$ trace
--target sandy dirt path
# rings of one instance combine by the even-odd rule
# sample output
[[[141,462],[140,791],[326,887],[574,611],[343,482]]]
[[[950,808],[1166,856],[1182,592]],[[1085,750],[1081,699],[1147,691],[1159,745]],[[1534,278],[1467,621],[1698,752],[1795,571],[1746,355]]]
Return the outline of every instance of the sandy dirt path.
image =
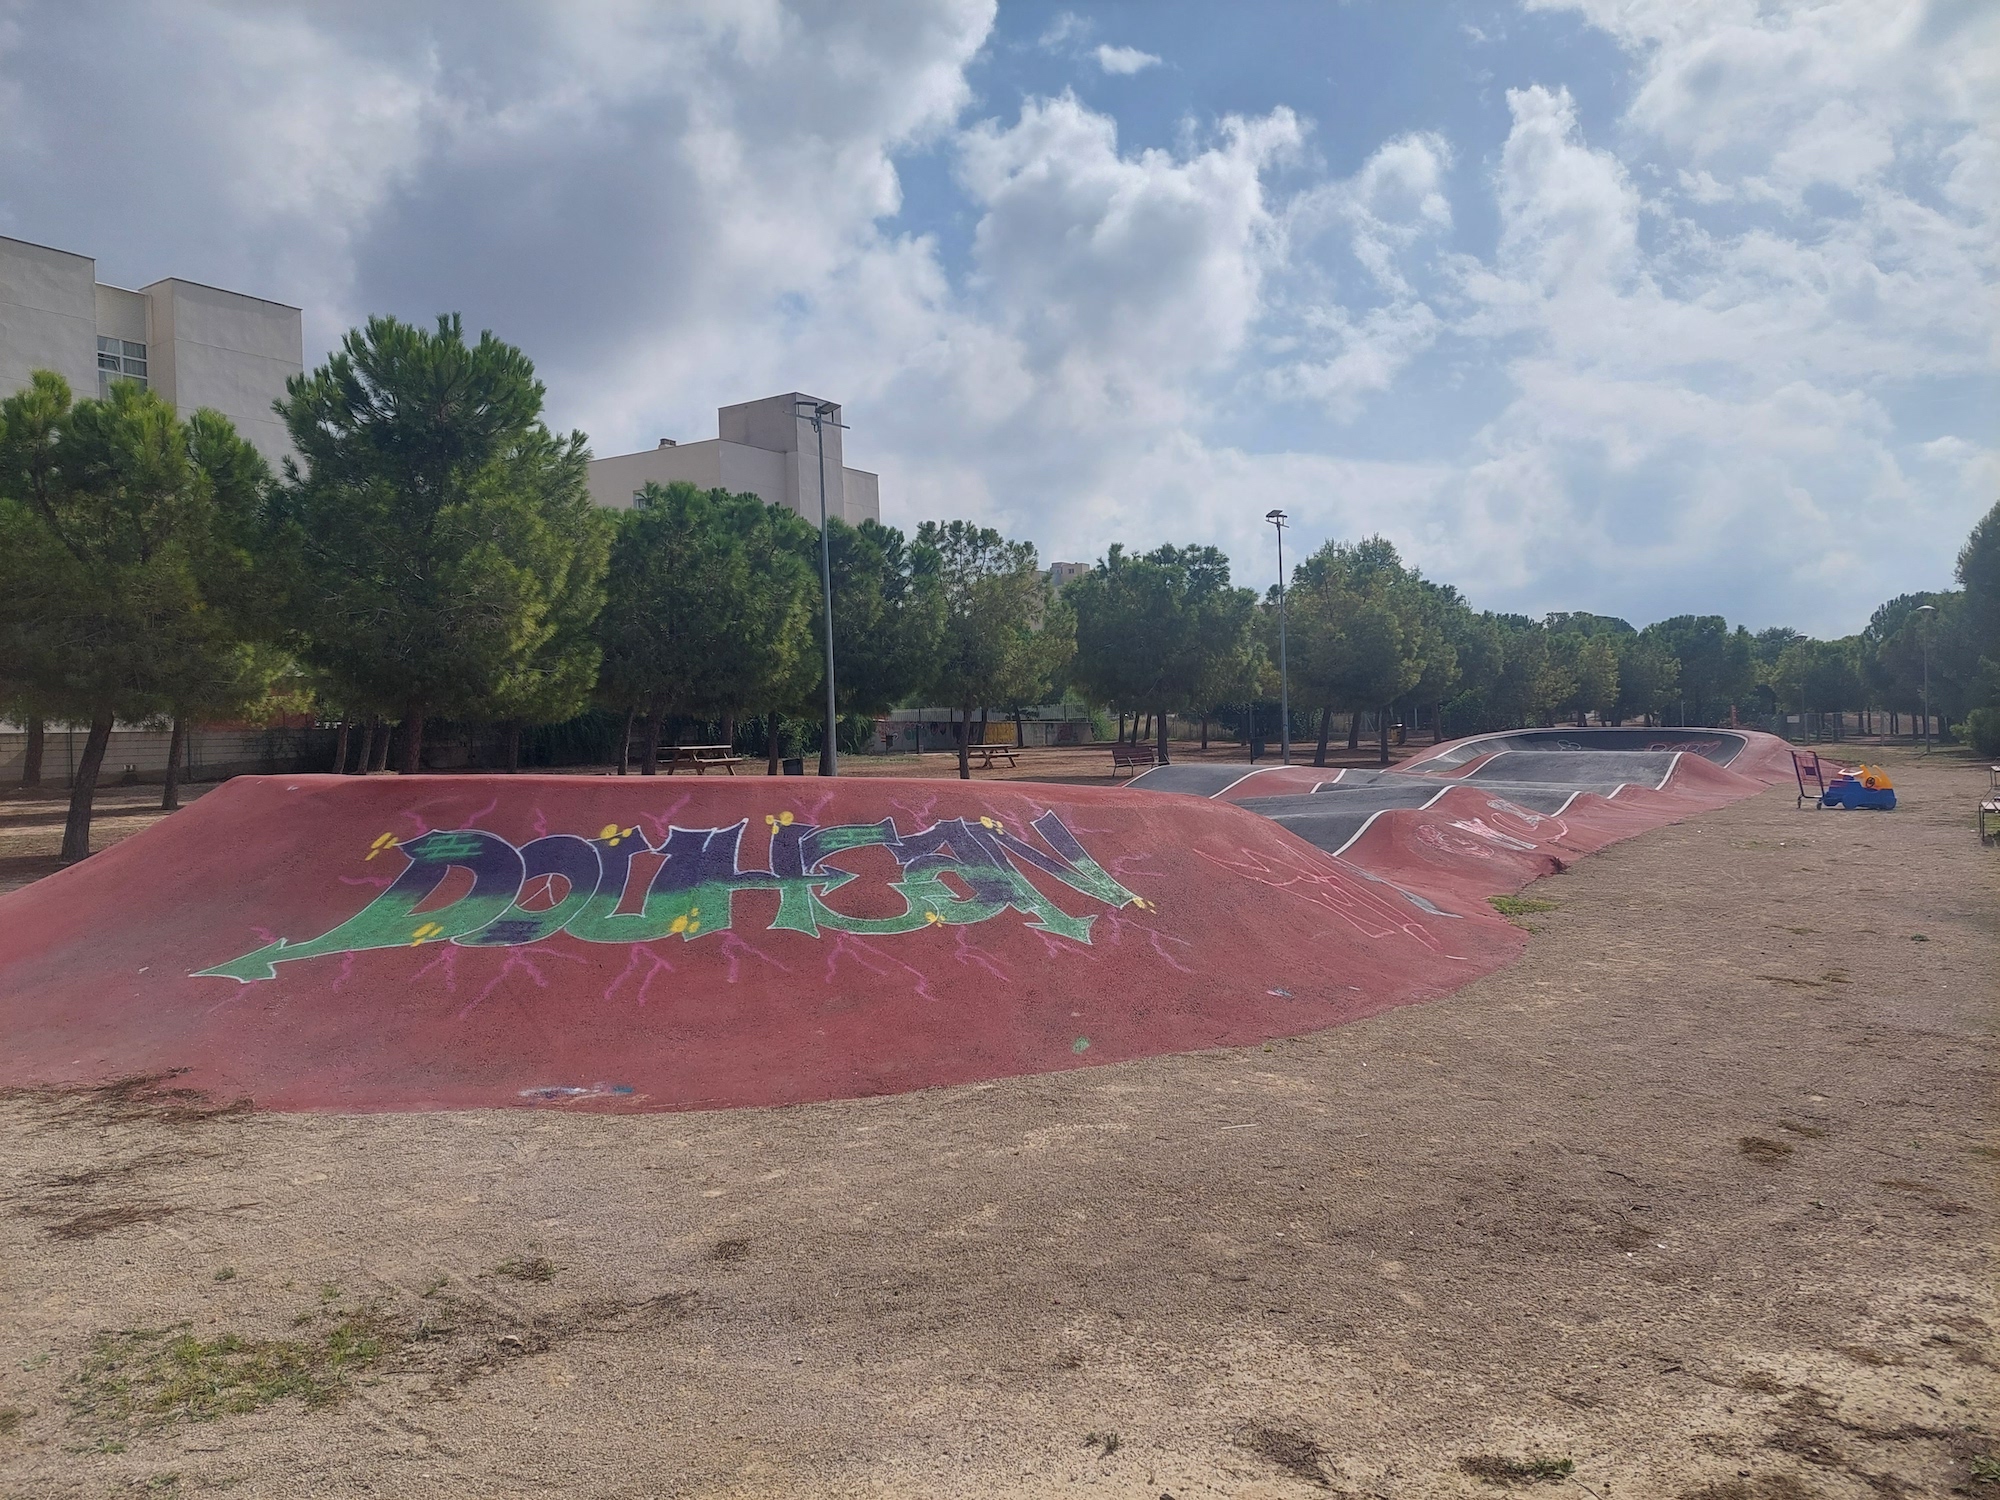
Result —
[[[1515,1491],[1722,1500],[1998,1493],[1995,1327],[1996,1009],[2000,1009],[2000,851],[1978,846],[1969,816],[1985,774],[1963,760],[1891,756],[1905,806],[1893,815],[1797,812],[1781,790],[1611,848],[1525,893],[1551,902],[1522,961],[1445,999],[1299,1040],[906,1096],[777,1110],[623,1118],[528,1111],[351,1118],[218,1113],[146,1090],[0,1100],[0,1495],[909,1496],[1471,1496]],[[256,1408],[197,1422],[152,1405],[229,1403]],[[176,1364],[166,1341],[119,1334],[188,1325]]]

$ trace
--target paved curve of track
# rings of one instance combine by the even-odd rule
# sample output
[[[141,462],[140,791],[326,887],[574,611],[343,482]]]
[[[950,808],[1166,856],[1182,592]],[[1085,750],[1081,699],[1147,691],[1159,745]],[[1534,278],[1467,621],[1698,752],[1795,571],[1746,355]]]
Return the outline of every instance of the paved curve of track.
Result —
[[[1791,773],[1781,741],[1732,731],[1530,731],[1452,743],[1388,772],[1162,766],[1120,790],[1003,782],[532,777],[242,777],[89,861],[0,899],[0,1086],[67,1085],[172,1071],[184,1085],[274,1108],[374,1110],[498,1106],[622,1109],[707,1108],[877,1094],[1300,1034],[1443,994],[1511,959],[1524,939],[1486,901],[1620,838],[1751,794]]]

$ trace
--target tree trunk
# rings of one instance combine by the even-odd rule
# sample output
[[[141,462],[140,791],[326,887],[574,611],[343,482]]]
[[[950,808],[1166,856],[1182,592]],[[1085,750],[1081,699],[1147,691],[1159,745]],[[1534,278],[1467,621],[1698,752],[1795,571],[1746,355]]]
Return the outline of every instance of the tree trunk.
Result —
[[[504,734],[505,755],[504,766],[507,774],[517,774],[520,769],[522,726],[517,722],[511,722],[505,727]]]
[[[402,723],[403,739],[398,770],[402,775],[414,775],[420,772],[424,732],[425,710],[423,704],[413,699],[406,706]]]
[[[1349,753],[1358,752],[1361,716],[1359,709],[1350,711],[1350,718],[1347,743],[1347,749]]]
[[[72,786],[60,857],[62,864],[71,864],[88,857],[94,795],[113,725],[113,716],[104,711],[92,719]]]
[[[632,736],[637,711],[635,707],[629,707],[621,740],[621,750],[617,773],[620,777],[628,774]]]
[[[1326,766],[1333,710],[1330,704],[1323,707],[1320,714],[1320,725],[1316,751],[1313,763],[1317,768]]]
[[[366,775],[370,770],[374,751],[375,733],[375,722],[371,719],[363,724],[353,774]],[[341,769],[342,774],[348,774],[344,760]]]
[[[962,731],[958,737],[958,755],[959,777],[963,780],[971,780],[969,746],[971,703],[966,703],[961,712]]]
[[[1209,747],[1209,715],[1205,713],[1201,716],[1200,741],[1201,750],[1205,753]]]
[[[179,792],[182,760],[185,747],[185,727],[183,719],[177,715],[172,721],[168,760],[165,773],[161,806],[162,810],[170,811],[179,809]]]
[[[767,776],[776,777],[781,773],[781,719],[777,711],[773,710],[767,716]]]
[[[1441,743],[1443,738],[1442,729],[1442,706],[1441,702],[1434,705],[1433,712],[1433,745]]]
[[[368,766],[369,772],[381,772],[386,770],[390,750],[391,736],[390,726],[378,720],[373,726],[375,737],[375,742]]]
[[[644,776],[657,776],[659,743],[661,727],[661,715],[656,712],[649,712],[645,717],[642,741],[642,764],[640,774]]]
[[[1389,715],[1389,705],[1384,705],[1379,713],[1377,724],[1379,750],[1378,765],[1389,765],[1389,741],[1388,737]]]
[[[1115,743],[1123,743],[1125,736],[1125,713],[1121,710],[1119,714],[1115,736]]]
[[[1144,739],[1152,739],[1154,732],[1154,715],[1150,710],[1146,716]],[[1134,744],[1139,742],[1140,736],[1135,731]]]
[[[1025,737],[1023,725],[1023,713],[1021,708],[1017,705],[1013,713],[1013,721],[1016,733],[1016,748],[1025,748]]]
[[[980,735],[979,743],[983,745],[988,742],[988,738],[990,719],[990,706],[983,706],[981,710]]]
[[[1168,728],[1168,714],[1163,708],[1157,715],[1156,757],[1160,765],[1170,764]]]
[[[332,766],[333,774],[345,774],[350,736],[350,721],[343,716],[337,727],[336,743]]]
[[[38,716],[28,718],[26,725],[26,740],[22,784],[26,789],[39,787],[41,780],[45,745],[46,729],[45,721]]]
[[[736,714],[731,711],[723,714],[721,719],[719,740],[723,743],[729,745],[732,753],[736,731]]]

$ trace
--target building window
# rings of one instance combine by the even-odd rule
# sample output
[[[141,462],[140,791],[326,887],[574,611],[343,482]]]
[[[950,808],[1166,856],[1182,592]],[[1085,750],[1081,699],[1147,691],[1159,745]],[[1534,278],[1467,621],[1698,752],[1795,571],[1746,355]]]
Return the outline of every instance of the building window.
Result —
[[[143,387],[148,384],[147,344],[110,337],[98,336],[97,341],[97,362],[100,399],[107,397],[112,383],[118,380],[131,380]]]

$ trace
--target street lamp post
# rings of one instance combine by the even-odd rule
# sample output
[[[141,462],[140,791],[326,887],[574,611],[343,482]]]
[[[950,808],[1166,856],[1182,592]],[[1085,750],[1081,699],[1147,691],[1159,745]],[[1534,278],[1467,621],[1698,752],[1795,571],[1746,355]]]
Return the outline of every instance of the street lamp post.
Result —
[[[1278,605],[1281,683],[1281,764],[1290,765],[1288,672],[1286,631],[1285,581],[1282,534],[1288,519],[1280,508],[1268,511],[1265,519],[1274,526],[1277,534],[1278,566]]]
[[[1928,679],[1928,655],[1930,623],[1927,619],[1920,630],[1923,652],[1924,754],[1930,753],[1932,737],[1931,716]],[[1936,615],[1936,608],[1932,605],[1926,604],[1917,607],[1916,614]]]
[[[845,424],[832,420],[836,408],[832,403],[795,401],[795,412],[808,417],[815,431],[818,460],[820,503],[820,529],[824,618],[824,643],[826,690],[825,730],[819,772],[822,777],[838,776],[837,741],[837,721],[830,555],[824,451],[824,425],[830,425],[845,430]]]

